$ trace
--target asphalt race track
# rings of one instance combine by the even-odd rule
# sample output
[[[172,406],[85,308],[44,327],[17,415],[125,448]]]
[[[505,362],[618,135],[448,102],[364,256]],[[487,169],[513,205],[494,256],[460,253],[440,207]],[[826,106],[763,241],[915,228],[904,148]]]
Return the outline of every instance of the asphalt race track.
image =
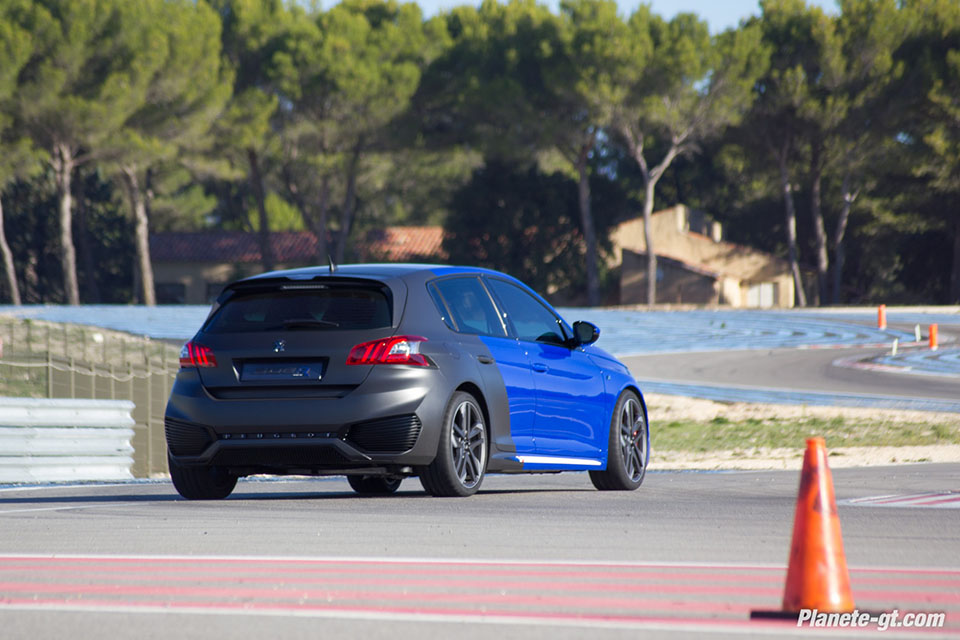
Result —
[[[10,489],[0,490],[0,626],[2,638],[208,638],[212,637],[355,638],[484,638],[491,637],[575,638],[696,637],[772,636],[799,632],[792,623],[749,621],[749,610],[779,608],[798,480],[796,472],[681,473],[653,471],[637,493],[595,492],[584,474],[489,477],[479,495],[466,499],[429,499],[414,479],[406,481],[397,495],[385,498],[357,498],[342,479],[243,481],[230,499],[217,502],[186,502],[166,482]],[[833,472],[856,605],[864,610],[946,612],[946,626],[931,636],[960,637],[960,492],[960,464],[839,469]],[[884,636],[910,635],[902,628]]]

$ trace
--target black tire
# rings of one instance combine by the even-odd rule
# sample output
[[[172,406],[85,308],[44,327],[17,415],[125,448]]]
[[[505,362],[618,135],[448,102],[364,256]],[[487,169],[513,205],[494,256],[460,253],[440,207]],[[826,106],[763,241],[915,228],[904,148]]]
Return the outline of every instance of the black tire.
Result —
[[[191,466],[180,465],[168,453],[168,465],[174,486],[182,497],[192,500],[210,500],[223,499],[230,495],[237,483],[237,477],[230,474],[224,469],[217,467]]]
[[[348,475],[347,480],[353,490],[359,494],[364,495],[388,495],[397,491],[401,483],[403,478],[395,476]]]
[[[489,454],[488,437],[484,416],[478,401],[472,394],[458,391],[451,397],[444,415],[439,441],[437,454],[433,462],[420,470],[419,477],[424,489],[431,495],[439,497],[464,497],[476,494],[484,478]]]
[[[589,475],[594,486],[599,490],[622,490],[629,491],[637,489],[643,482],[649,459],[649,429],[643,404],[636,392],[628,390],[622,393],[614,410],[609,433],[607,469],[600,471],[590,471]]]

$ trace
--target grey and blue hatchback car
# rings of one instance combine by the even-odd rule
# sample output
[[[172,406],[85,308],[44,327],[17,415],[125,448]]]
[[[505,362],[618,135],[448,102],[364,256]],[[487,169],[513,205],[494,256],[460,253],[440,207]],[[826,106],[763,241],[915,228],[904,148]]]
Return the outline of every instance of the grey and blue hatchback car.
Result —
[[[354,490],[364,495],[395,492],[404,478],[418,476],[426,492],[436,496],[469,496],[477,491],[487,473],[538,473],[585,469],[598,490],[635,490],[643,481],[649,457],[649,431],[645,400],[625,365],[595,345],[600,329],[586,321],[568,325],[546,301],[518,280],[496,271],[461,267],[403,264],[365,264],[276,271],[234,282],[219,296],[202,328],[182,349],[178,374],[164,416],[171,476],[178,493],[189,499],[218,499],[230,495],[239,477],[255,474],[345,475]]]

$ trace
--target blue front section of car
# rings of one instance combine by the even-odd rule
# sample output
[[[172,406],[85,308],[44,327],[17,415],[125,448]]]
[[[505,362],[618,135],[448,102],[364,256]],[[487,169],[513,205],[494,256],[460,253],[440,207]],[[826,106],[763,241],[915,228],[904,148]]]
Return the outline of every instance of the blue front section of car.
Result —
[[[592,344],[574,347],[520,340],[514,337],[478,336],[495,360],[506,389],[509,405],[511,437],[516,446],[516,459],[522,463],[524,470],[595,470],[607,468],[609,432],[614,407],[624,390],[633,389],[642,398],[638,385],[624,365],[612,355]],[[539,294],[514,278],[480,268],[436,267],[431,270],[438,276],[471,275],[485,279],[491,276],[511,282],[531,295],[560,318],[564,331],[572,335],[572,329]]]
[[[636,383],[625,366],[604,351],[592,345],[572,349],[555,345],[527,343],[510,338],[494,338],[483,336],[481,340],[489,348],[504,381],[510,406],[511,436],[517,447],[516,457],[525,470],[593,470],[606,468],[608,453],[608,437],[613,408],[622,392],[627,389],[637,389]]]
[[[574,347],[486,335],[477,335],[494,359],[505,387],[509,405],[510,436],[516,447],[516,459],[523,464],[523,470],[598,470],[607,468],[609,432],[613,410],[622,392],[633,388],[640,396],[638,386],[626,367],[611,355],[594,345]],[[516,284],[561,318],[541,296],[521,282],[498,273],[476,268],[444,267],[431,269],[438,276],[470,275],[483,277],[492,275]],[[564,331],[572,335],[571,326],[561,319]]]
[[[605,458],[608,420],[608,411],[602,372],[581,349],[548,344],[526,343],[537,389],[537,414],[535,426],[536,452],[541,455],[599,460]]]

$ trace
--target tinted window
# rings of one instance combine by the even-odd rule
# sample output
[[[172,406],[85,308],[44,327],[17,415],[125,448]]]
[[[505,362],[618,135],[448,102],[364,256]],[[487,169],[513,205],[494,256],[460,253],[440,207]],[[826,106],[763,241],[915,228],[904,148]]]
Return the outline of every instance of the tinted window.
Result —
[[[499,279],[489,278],[487,282],[497,297],[505,313],[505,319],[512,328],[518,338],[522,340],[561,344],[565,342],[563,329],[558,318],[543,304],[520,287]]]
[[[209,333],[225,333],[267,331],[290,329],[321,330],[361,330],[388,327],[392,323],[388,299],[382,291],[370,288],[335,287],[336,288],[289,291],[275,291],[236,295],[228,300],[207,323],[203,330]]]
[[[462,333],[505,336],[502,324],[497,317],[497,313],[486,290],[476,277],[440,279],[430,285],[430,291],[445,322],[453,329]]]

